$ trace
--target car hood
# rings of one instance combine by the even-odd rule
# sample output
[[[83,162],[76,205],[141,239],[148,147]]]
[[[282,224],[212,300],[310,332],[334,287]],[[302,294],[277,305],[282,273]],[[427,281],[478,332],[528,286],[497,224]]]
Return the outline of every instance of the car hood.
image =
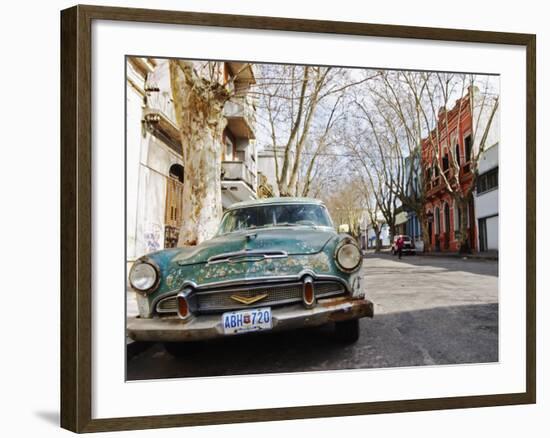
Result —
[[[265,252],[274,251],[284,251],[290,255],[306,255],[320,252],[330,239],[337,235],[336,231],[328,228],[317,228],[301,226],[293,227],[275,227],[264,229],[254,229],[217,236],[177,255],[172,261],[180,265],[189,265],[207,262],[210,257],[231,253],[237,253],[245,251]]]

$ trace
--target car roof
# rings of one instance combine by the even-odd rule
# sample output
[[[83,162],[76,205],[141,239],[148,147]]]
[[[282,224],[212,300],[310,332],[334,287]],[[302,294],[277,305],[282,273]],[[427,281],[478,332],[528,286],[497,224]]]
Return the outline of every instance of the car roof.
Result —
[[[239,202],[231,205],[227,210],[249,207],[258,206],[271,205],[294,204],[309,204],[324,205],[322,201],[318,199],[313,198],[299,197],[272,197],[268,198],[262,198],[258,199]]]

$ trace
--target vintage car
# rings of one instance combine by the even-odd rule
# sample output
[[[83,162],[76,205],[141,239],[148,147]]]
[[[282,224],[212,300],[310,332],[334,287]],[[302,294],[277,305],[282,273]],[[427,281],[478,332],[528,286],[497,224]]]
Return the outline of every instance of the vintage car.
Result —
[[[325,206],[318,200],[303,198],[269,198],[260,200],[237,203],[225,211],[217,233],[214,237],[194,247],[168,249],[149,254],[137,260],[129,271],[129,283],[137,293],[139,315],[127,319],[127,334],[136,341],[163,341],[170,352],[175,351],[176,344],[183,341],[203,340],[258,331],[275,331],[334,323],[336,337],[345,342],[355,342],[359,336],[359,318],[373,316],[373,304],[366,299],[360,273],[363,257],[355,241],[350,235],[337,233]]]

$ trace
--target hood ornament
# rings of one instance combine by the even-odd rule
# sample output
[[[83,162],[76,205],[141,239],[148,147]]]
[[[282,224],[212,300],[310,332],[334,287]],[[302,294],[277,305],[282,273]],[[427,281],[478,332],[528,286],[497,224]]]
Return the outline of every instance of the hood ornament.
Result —
[[[252,297],[245,297],[238,295],[231,295],[230,298],[242,304],[249,305],[257,302],[262,300],[268,296],[268,295],[269,294],[265,293],[264,294],[260,294]]]

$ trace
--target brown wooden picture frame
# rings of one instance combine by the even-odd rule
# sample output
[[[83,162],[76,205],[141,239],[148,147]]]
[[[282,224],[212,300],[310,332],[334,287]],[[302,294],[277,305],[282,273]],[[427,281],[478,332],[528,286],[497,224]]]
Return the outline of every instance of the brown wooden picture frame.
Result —
[[[87,432],[281,420],[491,406],[535,403],[536,399],[536,103],[536,35],[526,34],[311,20],[283,18],[88,6],[79,6],[61,11],[61,426],[74,432]],[[107,20],[255,29],[447,41],[517,45],[526,47],[526,141],[527,183],[526,202],[526,392],[518,393],[374,402],[170,415],[92,419],[92,288],[92,188],[91,121],[92,95],[91,26],[93,20]]]

